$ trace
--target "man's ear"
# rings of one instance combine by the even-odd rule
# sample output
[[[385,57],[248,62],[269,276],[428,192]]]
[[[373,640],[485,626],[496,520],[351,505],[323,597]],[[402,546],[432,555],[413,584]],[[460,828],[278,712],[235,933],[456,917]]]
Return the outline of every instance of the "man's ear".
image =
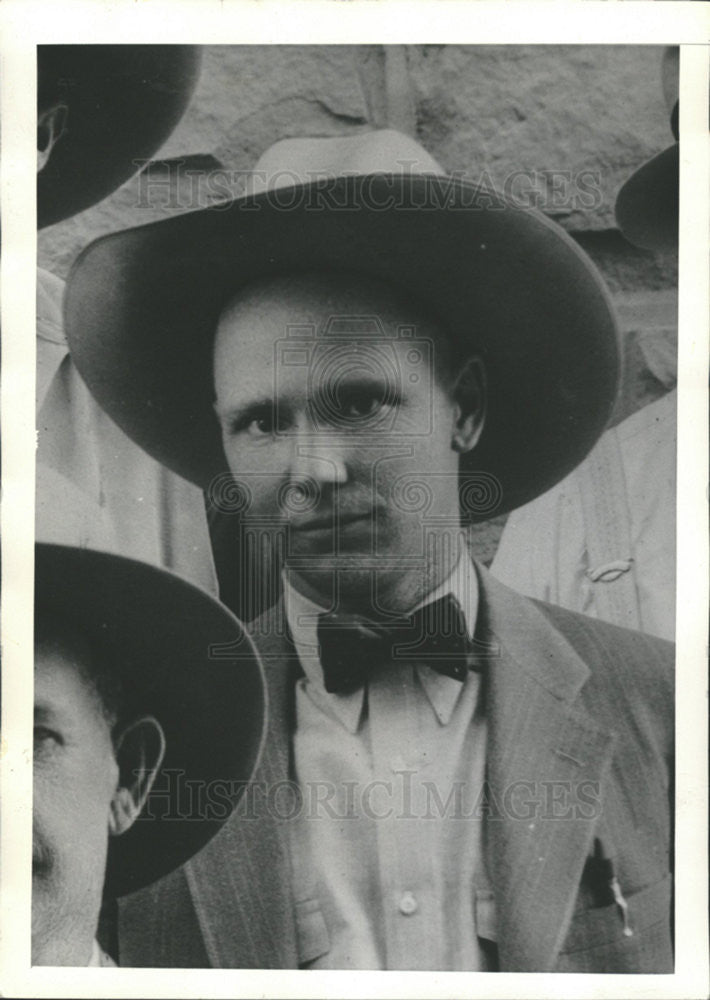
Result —
[[[477,444],[484,426],[487,402],[487,390],[485,365],[479,356],[471,356],[465,363],[455,379],[452,392],[455,402],[455,419],[452,434],[452,449],[462,454],[471,451]]]
[[[115,837],[128,830],[141,812],[162,762],[165,751],[165,737],[160,723],[153,716],[146,716],[134,721],[122,731],[116,743],[115,753],[119,769],[119,781],[110,805],[109,833]]]
[[[68,106],[62,103],[57,103],[39,112],[37,126],[37,171],[40,172],[46,165],[50,157],[52,149],[59,140],[66,130],[68,114]]]

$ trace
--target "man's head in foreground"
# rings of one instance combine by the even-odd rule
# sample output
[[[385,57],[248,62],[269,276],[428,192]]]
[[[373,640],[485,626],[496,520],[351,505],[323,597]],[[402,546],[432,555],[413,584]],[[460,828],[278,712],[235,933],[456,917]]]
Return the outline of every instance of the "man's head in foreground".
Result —
[[[260,661],[240,622],[215,598],[163,569],[126,558],[72,546],[38,543],[35,552],[35,694],[34,711],[32,964],[86,966],[92,956],[101,905],[154,882],[186,862],[221,828],[251,777],[258,758],[264,727],[264,687]],[[196,807],[185,789],[198,789],[199,803]],[[209,789],[221,789],[212,809]]]
[[[279,277],[247,287],[225,307],[218,322],[214,358],[216,404],[227,464],[252,498],[245,518],[270,524],[276,533],[285,529],[290,581],[312,598],[330,603],[337,581],[341,603],[356,610],[403,612],[442,580],[452,569],[459,526],[459,457],[474,448],[484,425],[486,371],[475,354],[456,363],[441,322],[384,282],[348,273]]]
[[[91,955],[103,891],[109,838],[123,834],[132,826],[146,800],[165,753],[165,740],[161,725],[154,717],[129,711],[127,697],[108,651],[89,641],[86,636],[50,620],[38,621],[35,657],[33,792],[33,863],[32,964],[86,966]]]

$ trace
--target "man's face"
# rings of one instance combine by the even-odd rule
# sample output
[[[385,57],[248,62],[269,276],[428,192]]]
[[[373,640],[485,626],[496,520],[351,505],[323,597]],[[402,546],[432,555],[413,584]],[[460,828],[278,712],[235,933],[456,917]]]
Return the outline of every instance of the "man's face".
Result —
[[[458,453],[452,441],[458,414],[440,331],[381,284],[365,279],[329,276],[276,279],[243,293],[223,311],[217,330],[214,363],[216,404],[228,466],[251,499],[242,514],[243,521],[275,535],[286,532],[286,559],[292,581],[307,593],[329,599],[337,585],[341,602],[393,611],[415,599],[431,571],[431,539],[458,528]]]
[[[33,964],[86,965],[90,955],[85,953],[95,934],[105,874],[111,803],[118,785],[119,773],[113,750],[110,724],[103,711],[98,695],[78,663],[82,651],[62,643],[43,643],[36,648],[35,665],[33,794],[33,883],[32,928]]]

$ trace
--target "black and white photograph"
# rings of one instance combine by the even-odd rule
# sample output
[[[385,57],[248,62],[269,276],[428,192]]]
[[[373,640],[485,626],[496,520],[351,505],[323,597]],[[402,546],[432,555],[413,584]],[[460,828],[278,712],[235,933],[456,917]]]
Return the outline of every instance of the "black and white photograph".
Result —
[[[293,992],[258,987],[260,995],[349,995],[358,972],[472,974],[404,995],[492,996],[498,973],[570,973],[612,976],[672,978],[680,969],[677,869],[686,863],[684,798],[707,794],[676,762],[679,704],[706,696],[701,664],[676,661],[679,555],[679,298],[679,181],[685,141],[681,65],[690,47],[673,41],[475,43],[349,42],[168,43],[156,40],[36,43],[36,269],[25,277],[36,298],[34,499],[32,832],[30,967],[202,971],[198,995],[211,996],[207,970],[292,970]],[[698,841],[695,883],[707,901],[707,845]],[[527,995],[548,995],[561,980],[530,977]],[[702,576],[707,523],[681,527],[695,532]],[[707,975],[707,944],[702,934],[695,982]],[[317,972],[346,973],[319,994]],[[696,335],[706,351],[707,315],[698,315]],[[389,995],[372,984],[361,995]]]

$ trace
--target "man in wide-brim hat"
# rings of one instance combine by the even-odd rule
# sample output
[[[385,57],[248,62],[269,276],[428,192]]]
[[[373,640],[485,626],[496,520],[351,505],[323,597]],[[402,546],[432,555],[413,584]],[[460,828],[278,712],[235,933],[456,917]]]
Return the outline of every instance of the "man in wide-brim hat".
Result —
[[[250,780],[260,750],[264,717],[264,688],[260,661],[243,628],[230,612],[206,593],[164,570],[107,553],[42,542],[36,549],[35,676],[32,943],[32,962],[36,965],[113,965],[95,939],[101,903],[140,889],[185,862],[222,827]]]
[[[469,554],[460,527],[532,499],[580,462],[606,425],[619,374],[616,324],[602,280],[581,250],[551,222],[463,179],[448,177],[419,144],[391,130],[340,139],[287,139],[263,154],[245,196],[217,207],[101,239],[84,251],[69,280],[65,319],[76,363],[102,407],[148,453],[200,486],[283,565],[283,597],[251,626],[268,669],[271,721],[260,779],[272,789],[295,777],[296,802],[292,810],[267,797],[250,823],[236,820],[192,862],[122,908],[121,941],[134,964],[333,968],[607,971],[671,971],[669,761],[672,745],[672,654],[669,645],[520,597],[493,581]],[[173,947],[178,934],[154,934],[156,912],[166,912],[192,949]]]

